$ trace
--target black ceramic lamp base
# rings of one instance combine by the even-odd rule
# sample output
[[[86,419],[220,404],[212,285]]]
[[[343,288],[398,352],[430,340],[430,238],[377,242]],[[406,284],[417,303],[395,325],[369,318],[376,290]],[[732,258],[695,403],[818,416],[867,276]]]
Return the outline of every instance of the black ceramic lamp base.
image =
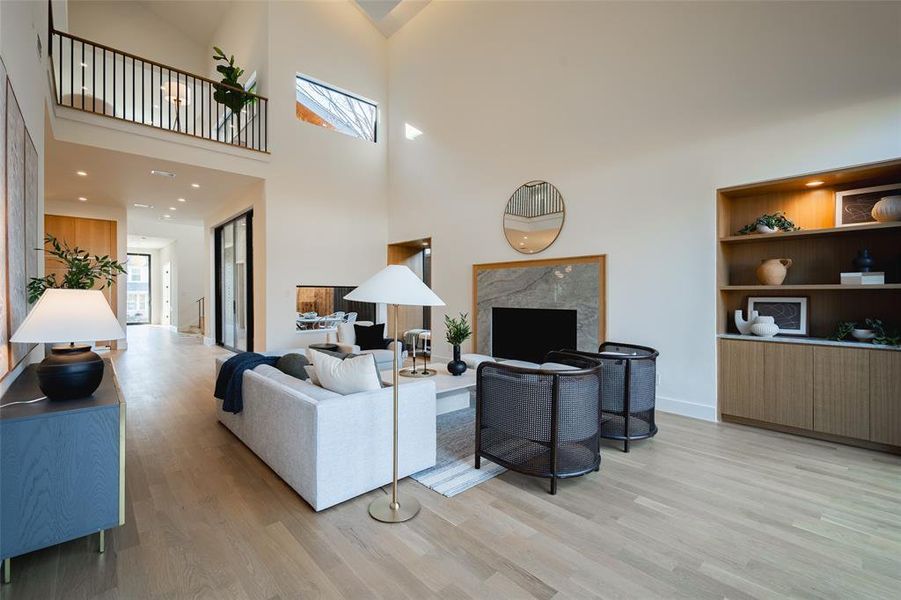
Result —
[[[99,387],[103,377],[104,364],[100,356],[90,350],[90,345],[71,345],[53,347],[50,354],[37,366],[37,374],[40,390],[51,400],[70,400],[88,397]]]

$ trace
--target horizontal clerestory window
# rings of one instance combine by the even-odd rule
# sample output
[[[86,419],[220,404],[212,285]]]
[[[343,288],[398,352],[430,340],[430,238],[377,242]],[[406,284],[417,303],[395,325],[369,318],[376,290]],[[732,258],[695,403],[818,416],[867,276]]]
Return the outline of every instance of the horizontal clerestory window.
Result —
[[[296,117],[300,120],[340,132],[345,134],[372,142],[377,142],[378,106],[373,102],[340,90],[297,73],[296,78]]]

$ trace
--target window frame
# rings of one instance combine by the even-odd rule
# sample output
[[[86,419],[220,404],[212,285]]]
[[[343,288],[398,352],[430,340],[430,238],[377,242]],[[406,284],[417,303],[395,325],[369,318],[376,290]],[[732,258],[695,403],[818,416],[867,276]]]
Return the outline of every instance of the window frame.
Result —
[[[332,84],[327,83],[314,77],[299,72],[295,72],[295,104],[297,101],[297,80],[301,79],[311,84],[342,95],[368,105],[372,106],[375,110],[375,118],[373,126],[373,139],[369,139],[353,135],[348,136],[375,144],[379,144],[379,124],[381,116],[380,106],[378,102],[361,95]],[[310,124],[309,122],[302,119],[296,119],[302,122]],[[339,130],[338,133],[344,133]]]

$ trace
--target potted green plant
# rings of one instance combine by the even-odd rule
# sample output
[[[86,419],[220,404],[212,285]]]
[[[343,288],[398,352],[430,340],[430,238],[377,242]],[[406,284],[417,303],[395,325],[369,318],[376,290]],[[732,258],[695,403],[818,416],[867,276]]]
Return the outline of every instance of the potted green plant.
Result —
[[[780,231],[795,231],[800,229],[780,211],[772,214],[765,214],[760,216],[753,222],[743,227],[737,234],[743,235],[756,232],[765,234]]]
[[[445,314],[446,338],[447,342],[453,346],[453,360],[446,365],[449,373],[455,376],[462,375],[467,369],[466,363],[461,360],[461,356],[460,345],[471,337],[472,331],[468,319],[468,313],[460,313],[459,317],[455,319]]]
[[[213,84],[214,90],[213,99],[217,102],[226,106],[238,117],[244,107],[254,101],[254,95],[255,83],[246,91],[238,79],[246,72],[241,68],[235,65],[235,57],[226,55],[219,47],[214,47],[215,54],[211,57],[216,61],[221,61],[226,64],[217,65],[216,70],[223,76],[219,84]]]
[[[45,238],[45,246],[50,245],[44,251],[66,267],[66,274],[58,281],[56,274],[52,273],[43,277],[32,277],[27,286],[29,304],[34,303],[39,299],[46,289],[54,288],[77,289],[94,289],[98,282],[105,288],[111,287],[115,281],[117,276],[126,272],[124,265],[106,255],[102,256],[92,255],[86,251],[77,247],[70,247],[67,243],[58,241],[54,236],[48,234]]]

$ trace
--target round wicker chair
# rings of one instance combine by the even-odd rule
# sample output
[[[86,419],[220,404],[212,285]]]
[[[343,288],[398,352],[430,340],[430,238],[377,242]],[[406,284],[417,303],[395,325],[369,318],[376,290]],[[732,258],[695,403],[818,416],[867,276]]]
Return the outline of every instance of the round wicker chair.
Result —
[[[556,494],[558,479],[576,477],[600,468],[599,440],[600,407],[599,400],[601,367],[597,362],[589,358],[551,351],[544,362],[562,364],[575,368],[570,370],[524,368],[495,362],[482,362],[477,369],[476,435],[475,467],[479,469],[482,457],[508,469],[529,475],[551,479],[550,494]]]

